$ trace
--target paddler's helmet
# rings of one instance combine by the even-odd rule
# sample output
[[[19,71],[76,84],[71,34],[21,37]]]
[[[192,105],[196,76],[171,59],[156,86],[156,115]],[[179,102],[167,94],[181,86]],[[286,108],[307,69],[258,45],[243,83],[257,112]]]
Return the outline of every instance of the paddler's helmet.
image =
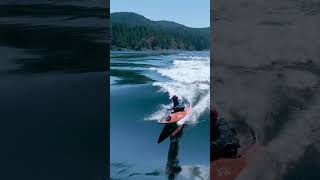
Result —
[[[170,98],[173,100],[177,100],[178,98],[178,96],[174,95]]]

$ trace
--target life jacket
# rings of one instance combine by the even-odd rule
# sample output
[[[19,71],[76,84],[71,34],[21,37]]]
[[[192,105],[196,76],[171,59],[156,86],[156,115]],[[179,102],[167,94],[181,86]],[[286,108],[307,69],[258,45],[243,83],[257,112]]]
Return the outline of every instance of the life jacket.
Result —
[[[183,101],[182,102],[179,98],[178,100],[173,100],[173,107],[176,108],[184,108],[185,107]]]

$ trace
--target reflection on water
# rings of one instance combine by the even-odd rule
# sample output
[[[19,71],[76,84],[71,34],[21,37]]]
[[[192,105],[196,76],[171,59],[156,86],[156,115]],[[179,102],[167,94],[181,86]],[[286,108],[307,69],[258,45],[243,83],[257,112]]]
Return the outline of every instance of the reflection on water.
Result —
[[[183,126],[181,130],[175,136],[171,136],[170,139],[170,144],[168,153],[167,164],[166,172],[168,180],[182,179],[203,180],[208,180],[209,178],[208,174],[206,172],[209,170],[205,168],[207,167],[193,165],[191,166],[181,166],[179,162],[179,143],[182,138],[183,134],[183,131],[185,126]],[[180,178],[178,178],[178,175],[180,175]]]
[[[170,144],[168,153],[167,166],[167,170],[168,180],[174,180],[177,174],[179,174],[181,170],[181,168],[179,164],[178,153],[179,155],[179,142],[183,134],[183,128],[184,128],[183,126],[179,133],[174,136],[171,136],[170,139]]]

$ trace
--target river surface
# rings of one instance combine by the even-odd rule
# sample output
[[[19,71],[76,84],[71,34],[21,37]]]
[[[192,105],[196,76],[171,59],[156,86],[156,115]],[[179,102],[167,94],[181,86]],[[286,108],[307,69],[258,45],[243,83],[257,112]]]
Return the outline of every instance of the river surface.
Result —
[[[106,169],[108,151],[107,138],[108,130],[107,125],[108,113],[108,91],[107,74],[108,46],[107,42],[108,28],[108,9],[100,1],[79,1],[67,0],[63,1],[29,0],[14,1],[8,0],[1,0],[0,5],[0,110],[2,123],[0,132],[3,144],[0,153],[2,163],[0,179],[32,179],[36,180],[41,179],[51,180],[62,179],[88,179],[97,180],[106,179],[107,174]]]
[[[194,52],[123,52],[111,51],[110,72],[111,77],[110,86],[111,93],[110,98],[111,111],[110,134],[110,167],[111,179],[137,179],[141,180],[146,179],[150,180],[155,179],[209,179],[209,160],[210,155],[209,138],[210,134],[209,123],[209,104],[210,94],[209,77],[210,55],[208,51]],[[172,106],[169,97],[175,94],[182,98],[184,102],[192,107],[192,112],[188,118],[181,120],[180,124],[186,124],[181,136],[177,142],[172,142],[168,139],[161,143],[157,144],[158,137],[163,127],[156,122],[166,117],[166,112],[165,108]],[[170,173],[166,172],[166,167],[174,164],[177,167],[181,167],[181,171]]]

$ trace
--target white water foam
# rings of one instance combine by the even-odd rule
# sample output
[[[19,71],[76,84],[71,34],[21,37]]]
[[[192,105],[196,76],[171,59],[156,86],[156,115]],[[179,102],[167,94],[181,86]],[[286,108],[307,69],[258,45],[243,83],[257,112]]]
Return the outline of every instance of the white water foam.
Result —
[[[190,105],[192,109],[191,113],[183,119],[178,122],[179,126],[185,123],[193,124],[198,122],[199,116],[209,109],[210,91],[210,59],[209,54],[201,55],[183,54],[172,56],[173,61],[171,67],[161,68],[150,68],[150,70],[154,70],[162,76],[166,77],[168,79],[166,81],[156,82],[153,83],[154,86],[160,87],[160,91],[168,93],[168,98],[174,95],[179,96],[185,103]],[[166,105],[161,105],[158,110],[145,119],[148,120],[154,120],[159,121],[163,119],[167,114],[166,108],[171,106],[171,104]]]
[[[209,171],[210,171],[210,167],[208,166],[199,165],[197,166],[190,166],[186,165],[188,166],[181,166],[182,170],[179,175],[185,178],[185,179],[200,180],[209,180],[210,176]]]

